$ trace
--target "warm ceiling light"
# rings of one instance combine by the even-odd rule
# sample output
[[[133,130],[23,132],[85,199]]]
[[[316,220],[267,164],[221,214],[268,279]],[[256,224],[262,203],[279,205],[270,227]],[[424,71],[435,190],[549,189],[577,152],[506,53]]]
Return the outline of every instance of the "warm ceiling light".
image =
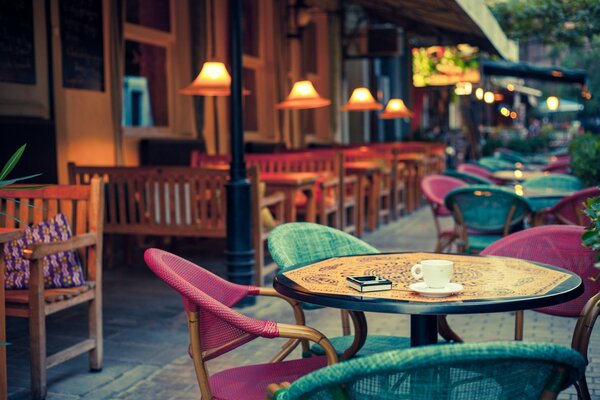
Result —
[[[379,118],[385,119],[408,118],[412,117],[411,111],[407,108],[402,99],[390,99],[387,104],[385,110],[379,114]]]
[[[230,95],[231,85],[231,77],[223,63],[211,61],[204,63],[200,72],[194,81],[189,85],[179,90],[179,93],[187,95],[216,96],[226,96]],[[249,94],[248,90],[243,89],[243,94]]]
[[[468,82],[457,82],[454,91],[456,95],[470,95],[472,92],[472,83]]]
[[[380,110],[384,107],[382,104],[377,102],[368,89],[363,87],[355,88],[348,102],[340,107],[342,110],[351,111],[357,111]]]
[[[506,117],[509,117],[510,113],[511,113],[509,109],[506,107],[501,107],[500,112],[500,114]]]
[[[475,95],[478,100],[482,100],[484,96],[484,92],[483,88],[480,87],[475,90]]]
[[[510,82],[507,86],[507,90],[512,91],[516,90],[515,89],[515,86],[511,83]]]
[[[486,93],[485,91],[483,98],[486,103],[490,104],[494,102],[494,97],[495,97],[493,92],[489,91],[487,91]]]
[[[330,100],[320,96],[314,87],[311,81],[305,80],[296,82],[286,99],[282,102],[276,105],[276,109],[308,109],[324,107],[331,104]]]
[[[515,119],[519,116],[518,115],[515,111],[511,111],[513,112],[510,112],[510,117],[511,119]]]
[[[550,96],[546,99],[546,103],[548,110],[552,111],[556,111],[558,109],[559,105],[559,99],[555,96]]]

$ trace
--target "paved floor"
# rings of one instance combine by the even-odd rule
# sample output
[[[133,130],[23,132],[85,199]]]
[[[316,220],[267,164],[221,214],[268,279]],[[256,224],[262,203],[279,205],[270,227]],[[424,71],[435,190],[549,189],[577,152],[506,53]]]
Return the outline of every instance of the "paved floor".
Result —
[[[48,374],[49,388],[48,399],[199,399],[199,394],[191,361],[187,354],[188,341],[183,310],[179,296],[155,277],[144,266],[138,253],[134,267],[124,267],[105,271],[104,279],[104,310],[105,356],[103,372],[89,374],[86,356],[81,356],[50,370]],[[429,210],[425,208],[409,216],[365,235],[364,239],[383,251],[433,250],[434,239],[433,226]],[[28,399],[29,371],[26,324],[24,320],[9,318],[8,323],[8,338],[12,344],[8,349],[9,399]],[[450,325],[468,341],[510,340],[513,328],[513,316],[509,313],[449,317]],[[554,317],[534,312],[526,312],[525,340],[550,342],[569,345],[575,323],[574,319]],[[86,330],[85,308],[48,317],[48,351],[52,352],[80,337]],[[265,361],[280,348],[282,341],[258,339],[237,350],[208,363],[211,373],[233,366]],[[203,265],[223,272],[222,242],[204,242],[199,245],[204,249],[199,256],[193,246],[198,242],[179,247],[181,253]],[[409,335],[409,317],[399,315],[368,314],[369,333]],[[255,317],[291,323],[288,306],[283,302],[272,299],[262,299],[255,305],[242,311]],[[339,312],[332,310],[307,311],[308,324],[329,335],[340,335]],[[600,399],[600,334],[597,330],[590,345],[590,364],[587,370],[588,381],[594,397]],[[560,399],[575,399],[574,390],[568,390]]]

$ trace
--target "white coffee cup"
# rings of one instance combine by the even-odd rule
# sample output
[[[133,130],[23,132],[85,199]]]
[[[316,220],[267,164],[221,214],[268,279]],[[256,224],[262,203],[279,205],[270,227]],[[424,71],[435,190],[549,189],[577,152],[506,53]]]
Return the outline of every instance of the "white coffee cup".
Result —
[[[453,273],[454,263],[448,260],[434,259],[429,260],[424,260],[415,265],[411,269],[411,274],[417,279],[423,279],[426,285],[430,288],[444,288],[450,283]]]

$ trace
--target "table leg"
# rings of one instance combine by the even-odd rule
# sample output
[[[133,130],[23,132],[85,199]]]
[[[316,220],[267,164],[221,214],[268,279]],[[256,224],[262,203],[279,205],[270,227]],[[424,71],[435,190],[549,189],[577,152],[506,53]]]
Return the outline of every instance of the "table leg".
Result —
[[[370,193],[371,195],[369,199],[368,210],[368,223],[370,231],[374,231],[377,227],[379,216],[379,210],[381,183],[381,173],[373,173],[371,180],[371,185],[372,185]]]
[[[6,345],[1,343],[6,341],[5,306],[4,279],[4,261],[0,261],[0,399],[7,399],[7,376],[6,353]]]
[[[357,221],[355,221],[356,227],[356,235],[361,238],[364,231],[365,207],[365,186],[366,184],[364,175],[359,175],[358,178],[358,197],[356,206],[358,209]]]
[[[438,340],[438,334],[437,315],[411,315],[411,322],[410,326],[411,332],[411,347],[433,344],[436,344]]]
[[[285,216],[286,222],[296,222],[297,217],[296,212],[296,203],[295,205],[296,197],[296,189],[287,189],[287,188],[283,190],[285,195]]]
[[[306,222],[316,222],[316,197],[314,187],[312,185],[310,189],[305,189],[304,192],[307,200],[306,205]],[[326,224],[325,222],[321,221],[322,224]],[[325,196],[324,192],[322,195]]]

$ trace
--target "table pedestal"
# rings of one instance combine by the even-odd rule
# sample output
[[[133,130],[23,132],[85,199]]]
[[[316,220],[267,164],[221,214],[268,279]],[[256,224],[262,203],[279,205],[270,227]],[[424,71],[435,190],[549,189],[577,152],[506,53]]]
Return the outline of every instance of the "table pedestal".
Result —
[[[438,338],[437,315],[421,315],[411,314],[411,320],[410,329],[411,347],[433,344],[438,343]]]

